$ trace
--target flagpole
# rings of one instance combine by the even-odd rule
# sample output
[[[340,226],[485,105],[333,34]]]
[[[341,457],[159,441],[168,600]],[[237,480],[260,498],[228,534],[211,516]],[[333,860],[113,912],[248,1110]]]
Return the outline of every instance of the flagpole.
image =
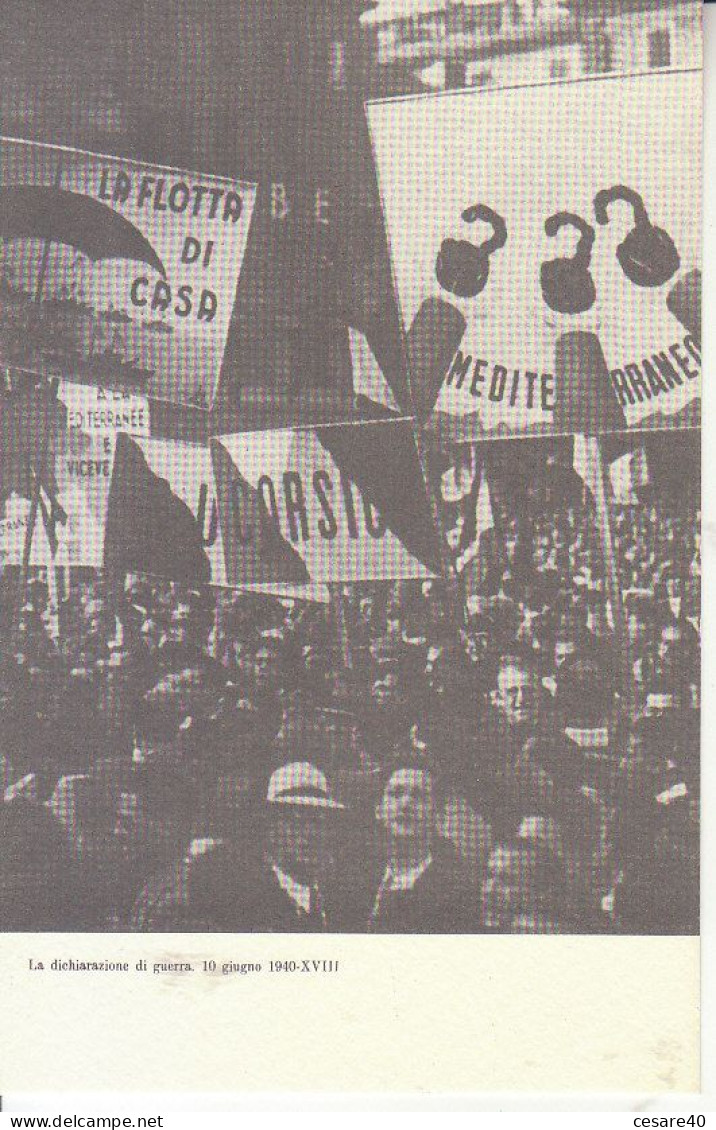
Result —
[[[33,535],[40,503],[43,474],[46,462],[46,455],[50,439],[53,423],[51,412],[48,410],[43,438],[42,455],[39,468],[33,468],[31,459],[29,461],[30,469],[34,476],[29,517],[24,541],[16,615],[15,634],[19,633],[22,611],[29,574]],[[53,378],[50,383],[50,404],[56,401],[59,384],[59,378]]]
[[[72,567],[68,564],[63,564],[57,567],[56,572],[58,579],[57,587],[58,591],[58,642],[61,648],[63,640],[67,638],[68,634],[67,629],[67,621],[69,598],[71,587],[71,583]]]
[[[45,468],[47,450],[52,427],[52,419],[48,411],[41,452],[39,468],[33,468],[31,459],[29,460],[31,472],[35,471],[28,524],[24,544],[19,587],[15,632],[19,633],[22,611],[29,572],[32,542],[41,494],[43,473]],[[50,246],[50,238],[44,238],[42,254],[35,294],[36,317],[30,321],[32,325],[38,322],[49,258]],[[62,174],[62,156],[60,152],[54,179],[54,187],[60,189]],[[59,378],[52,378],[50,382],[50,402],[56,401],[59,384]]]
[[[49,617],[55,642],[59,648],[60,642],[60,633],[59,612],[60,604],[59,600],[57,570],[52,558],[50,562],[46,567],[49,601]]]
[[[217,587],[213,590],[215,595],[214,610],[214,637],[212,651],[212,658],[218,661],[222,661],[221,640],[220,638],[222,634],[221,627],[222,620],[221,615],[221,604],[222,590]]]
[[[440,299],[427,299],[419,310],[409,330],[399,323],[403,365],[407,378],[408,405],[411,409],[413,435],[423,473],[423,485],[428,497],[434,528],[437,532],[440,567],[447,597],[446,606],[458,638],[466,631],[468,616],[461,582],[448,551],[447,536],[442,510],[439,484],[432,473],[431,458],[431,442],[423,426],[432,413],[443,377],[462,338],[466,325],[464,317],[453,305]]]
[[[338,633],[340,641],[342,665],[343,671],[352,671],[354,666],[352,649],[345,597],[343,586],[340,582],[330,582],[329,588],[335,621],[338,628]]]
[[[596,437],[586,437],[587,445],[592,447],[596,465],[595,486],[595,499],[598,530],[600,537],[605,575],[613,618],[615,643],[620,662],[619,681],[621,688],[621,715],[624,722],[628,724],[633,720],[635,701],[635,688],[628,636],[626,628],[622,595],[617,566],[607,485],[607,473],[602,455],[600,440]]]
[[[467,609],[460,577],[457,573],[448,552],[447,533],[441,510],[441,501],[439,484],[431,472],[430,451],[417,419],[413,416],[413,433],[420,463],[423,470],[423,485],[428,497],[434,527],[437,532],[441,572],[447,598],[446,606],[453,623],[458,638],[467,628]]]

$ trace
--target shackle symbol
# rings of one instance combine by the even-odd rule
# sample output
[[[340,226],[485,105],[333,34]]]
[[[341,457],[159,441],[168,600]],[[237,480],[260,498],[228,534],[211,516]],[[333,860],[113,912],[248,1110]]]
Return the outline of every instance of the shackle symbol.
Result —
[[[578,314],[590,309],[596,299],[596,290],[589,269],[592,248],[595,240],[595,229],[580,216],[567,212],[557,212],[545,221],[544,229],[548,237],[555,237],[564,226],[571,226],[580,234],[573,257],[552,259],[543,263],[540,270],[540,282],[544,300],[551,309],[564,314]]]
[[[624,273],[631,282],[640,287],[658,287],[669,281],[680,268],[680,258],[674,242],[666,231],[653,225],[649,218],[642,196],[634,190],[623,184],[598,192],[594,199],[595,216],[600,226],[609,223],[608,206],[619,199],[627,203],[633,208],[634,226],[617,248],[617,258]]]
[[[442,242],[436,263],[436,277],[441,287],[459,298],[476,298],[484,289],[489,278],[490,256],[504,246],[507,240],[507,227],[502,217],[486,205],[476,204],[462,212],[463,221],[470,224],[478,220],[492,225],[494,234],[478,246],[464,240],[447,239]]]

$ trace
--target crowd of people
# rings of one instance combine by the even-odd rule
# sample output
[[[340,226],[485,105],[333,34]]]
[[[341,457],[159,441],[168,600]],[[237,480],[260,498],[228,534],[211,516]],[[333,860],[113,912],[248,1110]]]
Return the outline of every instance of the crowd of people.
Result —
[[[55,578],[37,570],[22,593],[16,569],[0,576],[0,766],[4,778],[1,928],[11,930],[150,930],[567,933],[690,933],[698,930],[698,645],[692,605],[675,579],[698,578],[696,543],[665,558],[665,548],[699,520],[642,510],[616,515],[617,550],[625,588],[644,589],[640,570],[659,561],[648,607],[640,590],[628,618],[634,678],[626,680],[618,662],[594,519],[564,462],[556,477],[527,475],[517,502],[502,485],[496,462],[490,474],[493,529],[482,533],[470,592],[441,581],[364,583],[334,588],[329,599],[187,587],[163,579],[75,570]]]
[[[655,465],[650,476],[646,471],[646,452],[634,445],[645,480],[620,496],[609,488],[607,503],[618,599],[613,594],[605,564],[605,544],[593,495],[574,465],[574,441],[570,437],[520,445],[519,460],[515,458],[514,444],[489,444],[453,452],[443,503],[445,523],[474,629],[499,640],[501,646],[523,644],[538,657],[543,675],[554,692],[557,670],[568,656],[589,655],[617,692],[620,660],[613,652],[617,616],[623,617],[626,642],[621,648],[629,668],[621,676],[621,693],[631,704],[633,717],[668,698],[671,706],[698,709],[700,669],[700,505],[694,485],[699,475],[698,436],[658,437],[667,454],[660,461],[676,469],[673,478]],[[475,538],[475,509],[479,492],[483,492],[483,533]],[[484,523],[484,506],[488,505],[489,521]]]

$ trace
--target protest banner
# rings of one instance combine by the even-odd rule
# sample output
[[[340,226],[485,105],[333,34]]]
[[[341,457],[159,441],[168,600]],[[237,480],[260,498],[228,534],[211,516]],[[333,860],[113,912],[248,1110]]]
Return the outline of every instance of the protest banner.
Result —
[[[544,434],[697,424],[700,410],[700,220],[692,205],[700,194],[700,72],[684,71],[590,79],[556,85],[468,91],[371,103],[368,111],[399,298],[406,330],[413,400],[423,421],[456,441],[511,434]]]
[[[113,436],[120,431],[149,437],[151,422],[149,401],[147,397],[135,392],[90,385],[81,385],[66,381],[59,381],[57,397],[68,409],[68,427],[78,429],[91,436]]]
[[[104,528],[114,453],[114,436],[87,433],[69,423],[70,413],[49,385],[22,381],[0,396],[0,442],[2,449],[2,494],[0,498],[0,565],[35,566],[101,566]]]
[[[116,453],[109,500],[104,551],[104,566],[112,571],[161,575],[192,586],[204,583],[224,585],[226,581],[223,545],[214,485],[210,449],[205,446],[120,434],[117,438]]]
[[[218,381],[256,194],[256,185],[72,150],[0,138],[0,237],[3,257],[0,284],[0,362],[7,367],[48,374],[66,381],[110,386],[148,394],[157,399],[209,407]]]
[[[403,419],[305,429],[263,431],[217,437],[212,444],[229,585],[278,584],[300,585],[355,580],[428,577],[440,572],[440,551],[415,444],[412,421]]]

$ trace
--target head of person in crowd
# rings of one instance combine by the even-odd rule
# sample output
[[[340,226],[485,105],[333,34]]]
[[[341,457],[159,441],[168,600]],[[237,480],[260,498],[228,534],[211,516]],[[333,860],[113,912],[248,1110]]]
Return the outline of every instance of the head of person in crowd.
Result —
[[[376,819],[386,843],[389,855],[418,862],[430,854],[434,843],[436,820],[436,799],[433,773],[424,767],[405,763],[391,771],[375,810]]]
[[[126,578],[124,587],[116,604],[116,610],[124,629],[130,634],[133,640],[138,637],[152,599],[145,588],[146,582],[142,579],[129,574]],[[75,594],[71,593],[71,602]]]
[[[651,615],[649,608],[642,602],[632,599],[627,602],[626,609],[626,628],[630,645],[634,651],[635,659],[645,647],[649,641],[649,631]]]
[[[438,722],[433,711],[427,708],[416,717],[404,739],[393,747],[393,756],[386,762],[390,767],[394,767],[404,760],[412,766],[419,768],[433,769],[435,765],[435,755],[436,739],[444,732],[441,724],[443,716],[438,716]]]
[[[585,654],[593,640],[588,630],[583,616],[576,612],[573,608],[569,608],[558,617],[550,643],[550,658],[552,666],[556,672],[577,658]]]
[[[313,644],[308,644],[303,647],[301,657],[301,663],[296,672],[296,680],[298,688],[303,689],[309,694],[319,698],[330,693],[331,680],[336,671],[336,666],[332,663],[330,650],[322,648]]]
[[[467,710],[472,713],[476,704],[480,703],[484,697],[486,673],[483,650],[479,640],[465,638],[450,643],[430,647],[427,652],[424,675],[430,704],[434,707],[446,709],[462,714]]]
[[[487,637],[490,647],[506,648],[516,641],[523,619],[519,606],[512,597],[506,594],[512,589],[510,577],[506,573],[503,578],[502,585],[499,592],[493,595],[488,601],[483,611],[484,622],[487,630]]]
[[[561,724],[569,728],[591,730],[604,729],[609,734],[613,724],[615,701],[615,686],[612,672],[605,670],[599,662],[591,657],[579,656],[565,663],[557,673],[556,708]]]
[[[209,635],[213,626],[213,601],[200,591],[186,590],[179,593],[170,613],[167,631],[168,642],[189,650],[200,650],[206,648]]]
[[[251,699],[242,699],[236,689],[230,685],[223,669],[200,664],[176,667],[164,673],[140,699],[134,711],[134,744],[133,761],[135,765],[182,765],[186,771],[205,776],[216,771],[226,760],[226,753],[233,740],[246,736],[257,724],[257,708]]]
[[[482,921],[485,928],[497,932],[558,932],[563,923],[566,895],[566,874],[559,859],[551,856],[549,847],[538,839],[524,838],[496,845],[489,856],[481,893]]]
[[[158,652],[167,639],[167,625],[168,617],[164,611],[159,609],[148,609],[141,614],[138,626],[139,636],[143,646],[149,654],[154,655]]]
[[[29,615],[39,620],[47,613],[49,606],[49,592],[47,584],[37,577],[29,580],[27,585],[23,610]]]
[[[194,621],[191,605],[185,600],[179,600],[167,617],[165,632],[166,632],[166,642],[183,647],[190,646],[194,641],[193,637]]]
[[[195,782],[179,770],[147,766],[118,779],[108,775],[105,784],[105,809],[110,809],[112,847],[123,865],[138,865],[146,871],[173,862],[178,862],[188,848],[194,833],[197,808],[197,796]]]
[[[283,636],[280,629],[268,629],[260,633],[252,650],[249,665],[252,686],[258,693],[276,693],[282,689]]]
[[[142,696],[135,709],[133,763],[137,767],[176,767],[185,761],[187,744],[190,732],[195,723],[195,707],[202,690],[201,673],[197,668],[187,668],[164,676]]]
[[[490,696],[490,700],[493,712],[500,724],[510,730],[518,732],[531,730],[540,722],[542,692],[537,659],[533,653],[525,648],[514,648],[499,655],[493,665],[494,676]]]
[[[382,714],[387,714],[396,709],[401,709],[405,701],[405,688],[397,651],[393,649],[382,649],[373,654],[370,673],[370,697],[372,708]]]
[[[79,909],[77,903],[79,891],[67,836],[63,827],[47,807],[32,800],[21,797],[0,805],[0,837],[3,847],[0,857],[0,929],[7,931],[72,929],[74,915]]]
[[[345,808],[333,796],[325,773],[310,761],[294,762],[282,765],[271,774],[266,795],[267,855],[269,862],[285,874],[304,884],[319,883],[330,869],[335,856],[338,821]]]
[[[657,659],[664,665],[677,666],[681,663],[688,663],[698,656],[699,650],[698,632],[690,622],[683,620],[677,620],[669,616],[663,616],[657,626]]]
[[[661,599],[665,601],[675,601],[683,595],[684,585],[684,579],[680,569],[674,562],[668,562],[663,571],[657,595]]]
[[[669,696],[676,705],[684,707],[689,705],[698,706],[700,686],[700,652],[698,634],[690,622],[667,619],[666,623],[658,623],[656,627],[656,643],[652,669],[644,687],[648,703],[651,696]]]
[[[513,589],[511,594],[522,611],[528,610],[539,615],[545,615],[550,609],[554,607],[559,598],[562,583],[558,572],[552,568],[534,572],[528,568],[524,567],[513,572]]]

